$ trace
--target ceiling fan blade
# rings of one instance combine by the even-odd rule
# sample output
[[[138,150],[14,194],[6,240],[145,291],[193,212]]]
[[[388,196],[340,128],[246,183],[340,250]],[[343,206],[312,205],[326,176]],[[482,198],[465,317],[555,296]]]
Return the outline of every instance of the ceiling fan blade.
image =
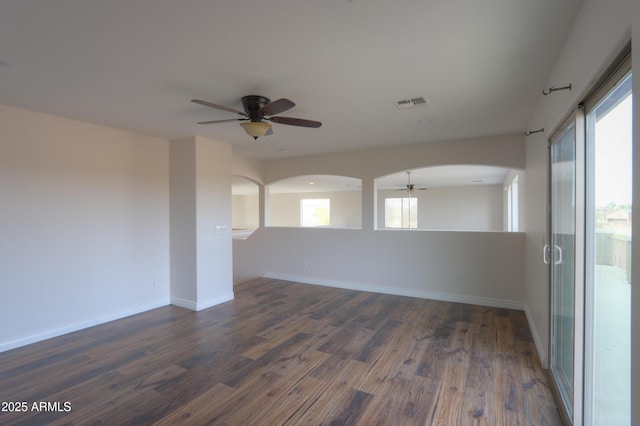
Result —
[[[297,118],[285,117],[281,117],[275,116],[277,117],[269,117],[268,120],[278,123],[283,124],[303,127],[318,128],[323,124],[321,122],[303,119]]]
[[[236,118],[232,119],[215,120],[199,122],[196,124],[209,124],[222,123],[240,121],[246,121],[246,119]]]
[[[265,115],[273,115],[281,113],[285,111],[294,107],[296,103],[284,98],[279,99],[267,104],[262,107],[259,111]]]
[[[193,99],[192,102],[205,106],[230,112],[238,114],[243,116],[247,116],[247,114],[246,113],[235,109],[220,105],[215,104],[207,101],[195,99]]]
[[[401,191],[408,192],[419,191],[428,190],[428,188],[422,187],[419,188],[412,184],[413,185],[406,185],[402,188],[395,189],[395,191]]]

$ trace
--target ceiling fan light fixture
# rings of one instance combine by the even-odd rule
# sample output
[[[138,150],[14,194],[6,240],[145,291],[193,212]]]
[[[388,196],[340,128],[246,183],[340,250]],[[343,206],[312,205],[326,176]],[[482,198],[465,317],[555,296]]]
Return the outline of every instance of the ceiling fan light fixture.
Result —
[[[249,121],[240,124],[248,135],[252,136],[255,140],[256,139],[263,136],[271,129],[271,125],[268,123],[260,121]]]

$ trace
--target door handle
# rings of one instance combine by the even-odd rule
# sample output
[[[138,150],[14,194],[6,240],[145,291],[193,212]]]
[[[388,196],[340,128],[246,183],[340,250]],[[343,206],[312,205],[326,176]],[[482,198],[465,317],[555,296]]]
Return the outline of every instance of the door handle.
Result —
[[[562,264],[563,260],[563,251],[561,247],[555,244],[554,245],[554,251],[557,251],[558,253],[558,260],[554,261],[554,264],[557,265]]]
[[[545,244],[543,248],[543,260],[544,264],[550,264],[550,256],[551,248],[549,244]]]

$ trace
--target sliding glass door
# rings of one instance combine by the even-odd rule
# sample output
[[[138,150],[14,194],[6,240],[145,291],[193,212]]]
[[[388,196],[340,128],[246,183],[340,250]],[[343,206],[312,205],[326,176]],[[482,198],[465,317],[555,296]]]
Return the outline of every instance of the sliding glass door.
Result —
[[[550,142],[550,168],[551,172],[550,187],[551,206],[549,262],[551,266],[551,340],[550,369],[559,395],[564,407],[566,417],[573,422],[575,409],[576,381],[576,357],[581,354],[575,352],[576,336],[576,216],[578,212],[576,208],[577,185],[576,178],[576,120],[572,119]]]
[[[587,107],[588,174],[586,276],[586,315],[585,424],[630,426],[631,329],[631,268],[632,152],[632,106],[631,73],[622,69],[622,76],[611,81],[612,86]]]
[[[630,48],[553,136],[550,140],[549,186],[550,216],[550,242],[545,251],[545,259],[550,265],[550,371],[562,414],[567,423],[577,425],[615,425],[626,426],[631,424],[631,307],[632,151],[632,94]]]

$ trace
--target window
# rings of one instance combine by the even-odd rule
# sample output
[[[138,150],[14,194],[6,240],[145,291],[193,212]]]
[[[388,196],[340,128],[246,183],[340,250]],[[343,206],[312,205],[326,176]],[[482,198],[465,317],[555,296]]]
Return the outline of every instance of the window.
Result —
[[[392,228],[413,229],[417,228],[417,198],[413,197],[406,197],[402,198],[385,198],[385,228]]]
[[[326,226],[330,225],[330,199],[302,199],[300,204],[301,208],[301,227],[311,227]]]
[[[507,188],[507,231],[512,232],[518,232],[519,225],[518,220],[519,211],[518,210],[518,176],[516,175],[509,186]]]

